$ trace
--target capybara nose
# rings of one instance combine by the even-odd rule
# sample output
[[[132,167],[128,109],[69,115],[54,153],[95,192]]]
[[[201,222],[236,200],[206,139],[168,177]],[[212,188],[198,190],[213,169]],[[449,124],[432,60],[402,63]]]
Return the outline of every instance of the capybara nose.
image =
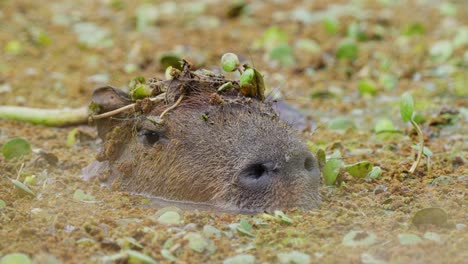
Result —
[[[264,189],[275,182],[284,181],[289,181],[294,179],[294,177],[303,177],[307,175],[311,177],[319,177],[319,173],[317,164],[313,156],[308,150],[300,151],[278,156],[282,157],[273,161],[259,162],[255,162],[248,165],[243,169],[239,175],[239,183],[248,189],[253,189],[257,190]]]

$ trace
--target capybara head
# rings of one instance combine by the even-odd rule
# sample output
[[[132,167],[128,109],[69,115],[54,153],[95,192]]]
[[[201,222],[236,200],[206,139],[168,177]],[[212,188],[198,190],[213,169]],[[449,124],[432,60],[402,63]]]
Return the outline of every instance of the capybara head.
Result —
[[[109,164],[108,178],[100,177],[104,181],[111,181],[123,190],[133,193],[175,201],[184,201],[211,205],[220,209],[244,211],[256,211],[291,208],[296,207],[307,209],[317,207],[320,201],[318,190],[320,174],[317,162],[299,136],[297,131],[280,119],[269,103],[243,96],[234,89],[220,94],[215,90],[220,86],[213,82],[206,83],[202,80],[181,80],[161,81],[159,85],[166,85],[167,91],[163,102],[155,102],[148,99],[137,101],[132,111],[97,120],[98,132],[103,141],[103,148],[97,159],[102,163]],[[112,87],[104,87],[96,90],[93,97],[94,103],[100,106],[100,113],[107,112],[131,103],[128,95]],[[159,116],[178,100],[178,105],[165,113],[162,123]]]

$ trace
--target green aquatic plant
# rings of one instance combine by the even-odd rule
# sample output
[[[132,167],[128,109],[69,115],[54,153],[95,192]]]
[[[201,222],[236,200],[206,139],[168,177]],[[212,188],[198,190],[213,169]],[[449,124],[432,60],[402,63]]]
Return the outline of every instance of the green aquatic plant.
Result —
[[[401,117],[404,122],[410,122],[411,124],[417,132],[419,140],[419,145],[417,158],[410,169],[409,171],[412,175],[418,166],[422,157],[424,149],[424,139],[422,131],[418,125],[414,120],[414,103],[413,98],[411,94],[407,92],[402,95],[400,101],[400,111]]]

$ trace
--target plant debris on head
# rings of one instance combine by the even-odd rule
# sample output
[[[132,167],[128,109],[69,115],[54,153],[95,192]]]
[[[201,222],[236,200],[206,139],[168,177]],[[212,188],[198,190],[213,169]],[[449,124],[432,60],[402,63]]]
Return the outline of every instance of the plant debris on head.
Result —
[[[135,77],[130,84],[130,91],[131,99],[136,102],[130,105],[126,105],[113,110],[111,114],[102,113],[102,107],[93,100],[100,94],[95,95],[89,107],[91,113],[90,120],[105,118],[132,108],[135,111],[139,110],[145,112],[152,104],[148,102],[164,102],[167,104],[174,104],[166,110],[174,109],[179,104],[183,97],[197,96],[211,92],[210,99],[217,98],[215,101],[209,100],[213,103],[222,103],[222,97],[215,93],[225,93],[232,95],[237,93],[263,101],[265,88],[262,75],[256,70],[247,65],[243,66],[252,72],[247,77],[239,81],[227,80],[224,76],[205,69],[191,71],[191,65],[183,59],[182,64],[182,72],[172,67],[168,80],[159,80],[154,78],[147,81],[142,77]],[[162,116],[167,112],[163,111],[158,121],[163,122]],[[99,89],[109,89],[108,85]],[[162,96],[157,95],[164,95],[164,100],[162,100]]]

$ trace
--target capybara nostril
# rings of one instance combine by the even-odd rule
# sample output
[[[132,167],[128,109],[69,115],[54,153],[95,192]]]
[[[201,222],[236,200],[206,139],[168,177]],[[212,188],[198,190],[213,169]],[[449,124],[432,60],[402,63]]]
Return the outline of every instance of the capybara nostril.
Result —
[[[246,169],[243,175],[243,177],[246,177],[251,179],[258,180],[267,173],[267,171],[266,167],[262,164],[253,164]]]
[[[249,165],[241,171],[239,180],[241,184],[245,187],[250,188],[261,188],[265,187],[271,182],[273,175],[277,169],[274,163],[268,162],[264,163],[256,163]]]

